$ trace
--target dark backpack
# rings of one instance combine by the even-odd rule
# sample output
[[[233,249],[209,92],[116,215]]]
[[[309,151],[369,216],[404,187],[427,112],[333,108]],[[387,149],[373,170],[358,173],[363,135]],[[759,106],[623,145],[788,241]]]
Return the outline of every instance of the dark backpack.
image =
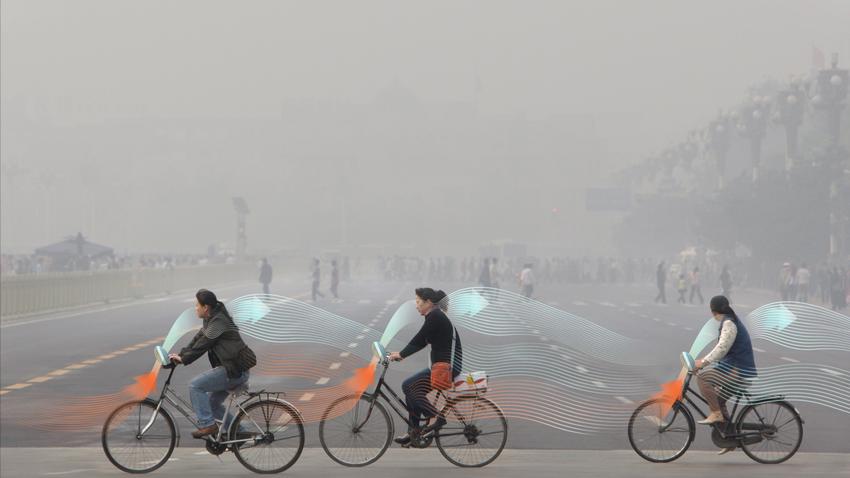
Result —
[[[257,365],[257,359],[255,353],[246,345],[239,351],[237,356],[236,361],[238,365],[243,371],[247,371]]]

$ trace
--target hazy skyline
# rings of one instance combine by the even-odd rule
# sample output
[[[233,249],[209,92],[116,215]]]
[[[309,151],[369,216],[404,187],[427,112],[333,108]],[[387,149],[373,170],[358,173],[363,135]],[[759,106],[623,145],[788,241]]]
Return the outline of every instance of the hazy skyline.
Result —
[[[499,238],[568,245],[575,252],[609,253],[612,216],[587,213],[582,202],[584,187],[608,185],[610,174],[666,147],[744,98],[748,86],[770,77],[781,82],[811,69],[812,48],[839,53],[842,66],[850,65],[850,2],[514,2],[192,2],[3,1],[0,25],[3,190],[2,249],[23,252],[79,231],[120,251],[201,251],[210,243],[233,240],[232,196],[245,196],[254,211],[249,221],[250,248],[325,247],[343,242],[339,231],[348,230],[348,243],[407,243],[469,245]],[[545,213],[557,206],[563,218],[553,225]],[[425,212],[435,225],[424,226],[417,214]]]

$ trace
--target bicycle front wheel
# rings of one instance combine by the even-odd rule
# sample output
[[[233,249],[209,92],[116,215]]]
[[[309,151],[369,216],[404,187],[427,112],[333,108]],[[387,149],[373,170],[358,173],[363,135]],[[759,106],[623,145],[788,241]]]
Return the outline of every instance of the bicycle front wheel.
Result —
[[[435,441],[442,455],[454,465],[462,467],[482,467],[494,461],[503,450],[507,439],[507,422],[500,408],[486,397],[469,396],[450,400],[441,413],[448,423],[435,433]]]
[[[344,466],[361,467],[375,462],[381,457],[390,445],[393,431],[393,423],[385,407],[375,399],[365,394],[361,396],[349,394],[334,401],[323,414],[319,427],[319,436],[322,447],[331,459]]]
[[[109,461],[122,471],[130,473],[146,473],[157,469],[167,462],[173,451],[176,443],[176,428],[170,415],[161,408],[157,409],[156,401],[146,400],[129,402],[122,405],[110,414],[102,429],[102,447]]]
[[[779,401],[775,402],[767,402],[749,406],[741,412],[737,425],[739,433],[746,435],[741,439],[741,447],[747,456],[759,463],[768,464],[776,464],[784,462],[793,456],[801,445],[803,434],[802,420],[795,408],[787,402]]]
[[[281,400],[261,400],[250,404],[240,411],[231,428],[232,432],[230,439],[242,441],[231,446],[239,462],[252,472],[266,474],[279,473],[291,467],[299,458],[304,446],[305,434],[301,416],[293,406]]]
[[[640,404],[631,417],[628,426],[628,436],[631,446],[638,455],[649,461],[659,463],[672,461],[682,456],[687,450],[694,439],[695,431],[695,424],[693,418],[681,402],[675,402],[672,407],[667,407],[662,400],[654,399]]]

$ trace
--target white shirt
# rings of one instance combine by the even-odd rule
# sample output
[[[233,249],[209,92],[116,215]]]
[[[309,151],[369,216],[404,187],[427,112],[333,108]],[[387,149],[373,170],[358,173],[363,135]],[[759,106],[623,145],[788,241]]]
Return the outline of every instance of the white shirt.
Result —
[[[809,270],[805,268],[801,268],[797,270],[796,276],[798,284],[805,285],[810,284],[811,274]]]
[[[727,320],[723,323],[718,342],[715,346],[703,360],[705,364],[716,362],[724,357],[728,352],[735,340],[737,335],[737,327],[733,320]]]
[[[523,286],[534,285],[535,279],[532,271],[529,267],[522,270],[520,277],[520,281]]]

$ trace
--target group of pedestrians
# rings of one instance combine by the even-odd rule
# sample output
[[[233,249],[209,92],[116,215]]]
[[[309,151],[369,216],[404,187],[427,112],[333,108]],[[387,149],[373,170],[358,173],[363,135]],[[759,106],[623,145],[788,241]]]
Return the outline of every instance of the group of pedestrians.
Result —
[[[822,304],[831,306],[833,310],[842,310],[846,308],[850,291],[850,271],[837,265],[831,267],[826,264],[822,264],[811,270],[804,261],[798,266],[791,262],[786,262],[781,265],[777,280],[777,286],[780,298],[784,301],[815,302],[819,300]]]
[[[677,303],[682,304],[694,304],[697,297],[700,304],[704,304],[704,297],[702,293],[702,274],[699,266],[695,266],[689,271],[680,270],[676,276],[676,289],[678,293]],[[666,266],[666,262],[662,260],[658,264],[656,268],[656,284],[658,292],[654,300],[655,303],[667,304],[667,294],[666,292],[668,276],[670,272]],[[729,297],[732,291],[732,281],[728,266],[724,265],[721,273],[718,279],[724,296]]]

